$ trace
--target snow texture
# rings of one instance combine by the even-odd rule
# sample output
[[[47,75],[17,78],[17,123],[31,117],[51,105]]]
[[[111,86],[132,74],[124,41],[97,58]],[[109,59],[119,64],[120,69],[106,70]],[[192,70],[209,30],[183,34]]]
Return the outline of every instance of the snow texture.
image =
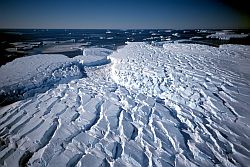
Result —
[[[250,93],[250,67],[249,46],[235,45],[223,45],[218,48],[203,45],[191,44],[166,44],[162,47],[141,43],[127,43],[129,44],[110,55],[111,63],[103,66],[91,67],[84,67],[87,77],[70,81],[50,89],[44,93],[38,94],[31,98],[0,108],[0,129],[1,143],[0,162],[1,166],[137,166],[175,166],[179,167],[208,166],[225,166],[229,167],[240,166],[247,166],[250,162],[250,128],[250,115],[249,111]],[[23,60],[17,59],[16,62]]]
[[[44,92],[52,87],[56,84],[61,83],[66,83],[74,79],[78,79],[86,76],[83,66],[100,65],[108,63],[107,55],[101,54],[81,56],[77,56],[71,59],[63,55],[57,54],[42,54],[28,57],[19,58],[5,65],[0,68],[0,98],[3,102],[26,98],[32,96],[36,93],[40,92]],[[101,53],[102,49],[101,48],[96,48],[92,51],[96,50]],[[106,54],[107,49],[103,49]]]

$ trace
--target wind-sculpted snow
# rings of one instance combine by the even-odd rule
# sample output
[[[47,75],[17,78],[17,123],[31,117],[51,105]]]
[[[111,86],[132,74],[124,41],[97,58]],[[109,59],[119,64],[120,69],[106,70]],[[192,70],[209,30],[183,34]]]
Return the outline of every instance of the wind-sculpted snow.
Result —
[[[0,68],[0,95],[1,103],[4,103],[22,99],[32,96],[36,93],[43,92],[49,89],[54,85],[60,83],[66,83],[74,79],[78,79],[86,76],[83,66],[88,66],[105,64],[109,62],[107,59],[107,55],[89,56],[78,56],[71,59],[63,55],[57,54],[54,55],[50,54],[44,54],[42,55],[35,55],[33,56],[20,58],[13,61]]]
[[[203,45],[181,44],[166,44],[161,48],[154,47],[140,43],[131,43],[126,48],[112,55],[112,59],[114,63],[112,70],[112,76],[117,83],[137,92],[153,97],[160,103],[171,110],[171,114],[178,123],[175,135],[178,140],[174,142],[173,146],[178,145],[183,142],[178,148],[174,147],[176,151],[186,153],[182,155],[182,163],[200,164],[207,166],[211,166],[217,163],[226,166],[243,166],[250,162],[249,146],[249,137],[250,133],[249,126],[250,78],[250,59],[249,55],[250,51],[250,46],[227,45],[216,48]],[[168,129],[165,133],[169,133]],[[176,134],[180,133],[180,137]],[[188,166],[192,164],[185,164]]]
[[[0,129],[1,143],[0,162],[1,166],[136,166],[248,166],[250,159],[249,103],[250,99],[249,54],[249,46],[231,45],[224,45],[219,48],[190,44],[166,44],[162,47],[153,46],[143,43],[131,43],[111,55],[111,64],[97,67],[84,67],[87,77],[71,81],[36,95],[32,98],[20,101],[4,107],[0,109]]]

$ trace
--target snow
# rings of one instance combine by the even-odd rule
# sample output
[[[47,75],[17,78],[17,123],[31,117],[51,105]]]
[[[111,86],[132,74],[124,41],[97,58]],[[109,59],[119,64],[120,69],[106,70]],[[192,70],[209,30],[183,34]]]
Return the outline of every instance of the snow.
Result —
[[[1,166],[16,166],[20,164],[30,166],[246,166],[250,163],[249,144],[250,132],[249,128],[250,74],[250,67],[249,46],[237,45],[223,45],[218,48],[204,45],[190,44],[167,43],[162,46],[155,46],[144,43],[128,42],[126,46],[109,55],[110,51],[106,50],[85,50],[83,55],[71,59],[61,55],[39,55],[17,59],[0,68],[12,71],[11,67],[16,66],[21,71],[17,76],[14,71],[1,80],[4,84],[20,82],[27,84],[31,77],[26,74],[30,71],[32,76],[37,76],[37,69],[49,69],[46,76],[52,76],[54,69],[58,70],[61,78],[65,72],[61,66],[76,65],[78,69],[71,73],[67,69],[67,82],[59,83],[45,92],[0,108],[0,125],[1,147],[0,162]],[[112,62],[105,65],[97,63],[102,61],[107,63],[110,58]],[[77,77],[84,70],[85,77]],[[34,61],[34,67],[28,65]],[[70,77],[77,78],[71,81]]]
[[[91,51],[95,53],[95,55],[77,56],[73,58],[69,58],[63,55],[57,54],[40,54],[16,59],[13,61],[0,68],[0,74],[1,72],[0,81],[0,97],[6,101],[11,101],[17,99],[21,99],[29,97],[33,95],[38,92],[43,92],[49,89],[54,85],[60,83],[65,83],[71,81],[69,80],[78,79],[86,76],[83,66],[93,66],[105,64],[109,62],[107,59],[107,55],[111,53],[107,51],[107,49],[96,48]],[[106,54],[100,54],[104,52]]]

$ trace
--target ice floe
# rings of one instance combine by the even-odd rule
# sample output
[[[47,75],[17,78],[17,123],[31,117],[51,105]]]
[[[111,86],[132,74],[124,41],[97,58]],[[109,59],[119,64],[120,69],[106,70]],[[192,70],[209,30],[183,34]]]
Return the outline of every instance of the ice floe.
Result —
[[[73,44],[64,44],[52,46],[47,48],[43,50],[43,54],[44,53],[48,54],[55,53],[70,52],[80,50],[80,49],[82,45],[82,43],[75,43]]]
[[[245,34],[243,33],[239,34],[229,31],[218,31],[215,33],[207,36],[207,38],[216,38],[222,40],[230,40],[232,38],[245,38],[249,36],[249,34]]]

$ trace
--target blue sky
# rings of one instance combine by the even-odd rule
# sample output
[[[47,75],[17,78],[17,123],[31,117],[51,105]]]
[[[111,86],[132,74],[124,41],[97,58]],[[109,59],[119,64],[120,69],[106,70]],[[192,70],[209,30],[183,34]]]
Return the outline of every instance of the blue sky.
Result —
[[[82,28],[101,28],[108,29],[148,28],[168,28],[177,29],[200,28],[249,28],[249,19],[248,15],[233,7],[217,0],[44,0],[40,1],[36,0],[2,0],[0,3],[0,28]]]

